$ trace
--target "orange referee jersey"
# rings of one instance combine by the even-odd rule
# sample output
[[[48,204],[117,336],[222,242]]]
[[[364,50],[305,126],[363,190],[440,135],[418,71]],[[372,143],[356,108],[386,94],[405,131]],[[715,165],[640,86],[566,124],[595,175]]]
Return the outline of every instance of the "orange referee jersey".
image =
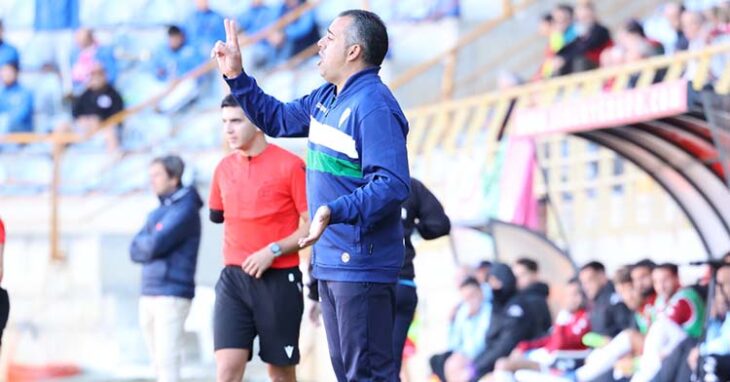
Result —
[[[256,157],[247,157],[239,151],[235,151],[223,158],[216,168],[211,187],[209,202],[209,209],[223,211],[224,221],[224,242],[223,251],[225,264],[239,266],[248,256],[265,247],[292,234],[299,227],[300,215],[307,211],[305,184],[305,164],[299,157],[273,144],[268,144],[265,150]],[[285,254],[274,260],[271,268],[285,268],[297,266],[299,262],[298,252]]]

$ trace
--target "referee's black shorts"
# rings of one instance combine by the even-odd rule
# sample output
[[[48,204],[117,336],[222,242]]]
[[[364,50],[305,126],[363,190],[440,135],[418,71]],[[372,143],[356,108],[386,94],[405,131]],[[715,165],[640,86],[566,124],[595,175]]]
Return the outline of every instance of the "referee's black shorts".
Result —
[[[266,363],[279,366],[297,365],[300,359],[299,342],[300,325],[304,307],[302,288],[302,274],[298,267],[279,269],[267,269],[259,280],[245,273],[239,266],[225,266],[216,285],[216,298],[214,310],[214,346],[216,351],[229,348],[250,350],[249,357],[250,361],[254,339],[258,334],[260,345],[260,358]]]

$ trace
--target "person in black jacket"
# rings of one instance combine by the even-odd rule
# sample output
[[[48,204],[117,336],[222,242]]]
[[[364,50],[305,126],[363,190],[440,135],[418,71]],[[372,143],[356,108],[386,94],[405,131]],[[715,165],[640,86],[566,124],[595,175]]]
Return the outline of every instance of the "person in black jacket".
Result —
[[[449,234],[451,227],[450,220],[446,214],[442,205],[432,192],[420,181],[411,177],[411,191],[406,201],[402,204],[401,215],[404,231],[405,256],[404,263],[396,290],[396,313],[393,334],[393,346],[397,372],[401,367],[403,350],[410,325],[414,317],[418,300],[416,291],[415,274],[413,263],[416,254],[411,238],[414,232],[418,232],[421,237],[426,240],[432,240]],[[308,297],[314,301],[318,301],[319,297],[316,280],[310,277]],[[310,307],[309,317],[314,323],[318,324],[319,315],[317,302]]]
[[[124,109],[124,103],[120,94],[108,81],[104,67],[97,62],[92,70],[88,86],[81,95],[73,100],[72,110],[73,126],[65,121],[57,129],[62,132],[68,132],[74,130],[78,133],[85,134],[94,132],[100,128],[103,122]],[[104,131],[109,151],[114,152],[120,148],[121,125],[111,126]]]
[[[411,176],[411,191],[407,200],[403,203],[401,216],[404,230],[405,248],[405,258],[396,289],[396,314],[393,333],[393,345],[397,372],[401,367],[403,350],[410,325],[414,317],[418,300],[416,291],[415,274],[413,260],[416,254],[412,242],[411,237],[416,230],[424,240],[432,240],[446,235],[450,232],[451,226],[449,218],[445,213],[442,205],[426,186],[418,180]]]
[[[597,22],[595,14],[595,8],[592,2],[586,2],[576,5],[576,14],[578,33],[577,38],[562,48],[557,53],[561,76],[562,75],[594,69],[599,66],[599,59],[601,51],[609,46],[611,42],[610,31],[604,26]]]
[[[529,258],[519,258],[512,267],[517,283],[517,287],[520,292],[519,297],[524,299],[529,309],[529,314],[540,330],[547,332],[552,326],[552,317],[547,302],[547,298],[549,294],[549,288],[547,284],[539,280],[539,266],[537,262]]]
[[[194,281],[201,233],[201,223],[199,211],[203,204],[201,198],[194,187],[184,187],[180,184],[185,162],[177,156],[172,155],[154,159],[150,166],[150,177],[153,190],[160,200],[160,206],[150,213],[144,226],[135,236],[130,247],[131,260],[142,265],[142,294],[139,305],[140,321],[145,341],[157,372],[159,381],[178,381],[180,377],[182,340],[184,331],[184,323],[189,312],[195,289]]]
[[[503,263],[493,263],[489,282],[493,290],[493,306],[490,324],[486,337],[486,349],[473,360],[466,360],[451,356],[446,362],[446,375],[448,380],[459,380],[478,381],[481,377],[494,370],[495,362],[500,358],[509,355],[520,341],[534,339],[545,335],[551,324],[551,319],[544,323],[542,318],[546,312],[549,319],[549,311],[547,305],[547,290],[539,287],[529,287],[521,291],[517,290],[516,279],[511,269]]]
[[[611,283],[606,275],[605,268],[600,262],[593,261],[586,264],[579,270],[579,278],[582,287],[589,301],[588,306],[592,332],[596,333],[605,337],[612,338],[625,329],[630,328],[634,322],[633,315],[629,309],[622,301],[619,295],[615,292],[614,285]]]

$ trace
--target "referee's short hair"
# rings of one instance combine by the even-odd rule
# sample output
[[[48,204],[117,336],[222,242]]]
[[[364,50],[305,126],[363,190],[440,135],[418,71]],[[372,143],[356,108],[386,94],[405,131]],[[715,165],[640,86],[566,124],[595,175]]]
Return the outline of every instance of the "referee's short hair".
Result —
[[[237,108],[241,106],[240,105],[236,100],[234,96],[230,94],[228,94],[222,99],[221,104],[221,108],[229,107],[233,107]]]

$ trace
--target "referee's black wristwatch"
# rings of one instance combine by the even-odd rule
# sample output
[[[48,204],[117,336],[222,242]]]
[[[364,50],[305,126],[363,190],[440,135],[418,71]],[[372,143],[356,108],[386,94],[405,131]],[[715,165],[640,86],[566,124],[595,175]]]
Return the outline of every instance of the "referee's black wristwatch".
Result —
[[[283,254],[281,246],[278,243],[274,242],[269,245],[269,250],[273,253],[275,258],[276,258],[282,255]]]

